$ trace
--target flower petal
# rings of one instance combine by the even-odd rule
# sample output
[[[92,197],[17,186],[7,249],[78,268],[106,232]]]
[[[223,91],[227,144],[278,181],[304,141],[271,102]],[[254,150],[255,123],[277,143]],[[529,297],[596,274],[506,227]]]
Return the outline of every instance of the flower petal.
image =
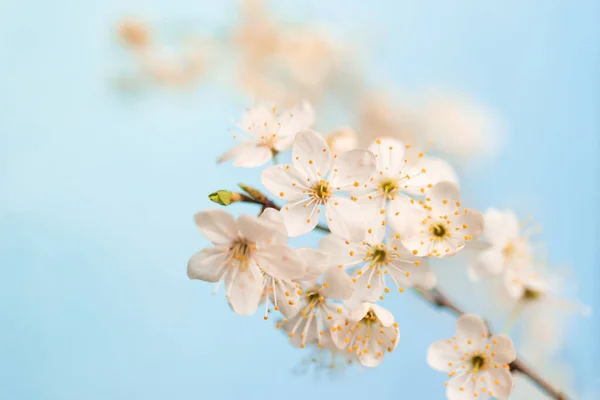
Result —
[[[387,268],[389,273],[394,279],[395,282],[404,287],[418,287],[424,289],[431,289],[436,283],[435,275],[430,269],[427,264],[426,259],[418,260],[419,265],[415,265],[414,257],[408,258],[404,259],[395,259]]]
[[[367,150],[356,149],[344,153],[335,160],[332,169],[332,173],[330,177],[330,184],[338,190],[344,190],[348,188],[354,188],[363,186],[364,182],[368,180],[375,171],[376,160],[373,154]]]
[[[332,156],[329,148],[322,136],[310,130],[300,132],[296,135],[293,146],[292,151],[293,162],[295,167],[313,181],[321,180],[325,177],[331,166]]]
[[[437,184],[431,189],[430,194],[432,211],[436,216],[445,216],[443,215],[451,216],[458,207],[457,202],[460,202],[460,192],[456,184],[452,182],[444,181]]]
[[[471,375],[461,374],[451,379],[448,383],[446,394],[448,400],[461,400],[472,399],[476,398],[475,393],[479,398],[479,393],[476,392],[477,386],[477,382],[472,379]]]
[[[295,278],[297,281],[315,281],[322,275],[329,265],[329,259],[327,254],[308,247],[302,247],[295,250],[297,254],[304,263],[303,274]]]
[[[421,195],[428,194],[430,185],[435,185],[440,182],[445,181],[456,183],[458,183],[458,177],[452,166],[444,160],[434,157],[427,156],[419,159],[415,165],[411,167],[408,174],[411,178],[408,182],[408,187],[403,189],[407,192],[413,195]]]
[[[495,208],[490,208],[485,211],[485,235],[488,240],[499,247],[503,247],[510,242],[518,238],[520,230],[518,218],[511,210],[499,210]]]
[[[221,210],[209,210],[207,211],[199,212],[194,217],[196,224],[203,235],[207,237],[214,245],[224,245],[228,244],[237,237],[237,227],[234,219],[228,212]]]
[[[356,242],[350,242],[334,234],[328,234],[321,239],[319,243],[319,250],[328,255],[330,264],[336,266],[342,265],[343,267],[352,266],[361,263],[365,253],[363,246]]]
[[[221,155],[217,160],[218,164],[219,163],[225,162],[238,157],[241,154],[251,151],[256,147],[257,143],[254,141],[246,141],[237,144],[233,147],[227,152]]]
[[[207,248],[193,255],[188,262],[187,271],[189,279],[196,279],[208,282],[217,282],[222,277],[224,270],[227,266],[227,256],[228,254],[226,250],[213,247]]]
[[[336,300],[345,300],[350,298],[354,291],[354,285],[351,278],[344,269],[334,266],[326,270],[323,276],[322,292],[327,297]]]
[[[385,284],[383,278],[383,274],[376,274],[377,268],[368,269],[360,275],[355,277],[356,281],[352,298],[346,303],[350,306],[354,306],[363,302],[370,302],[374,303],[379,300],[380,297],[383,293]]]
[[[510,363],[516,359],[516,352],[514,348],[512,340],[508,337],[504,335],[495,335],[490,338],[490,343],[491,351],[495,352],[494,361],[500,363]]]
[[[266,273],[274,278],[283,279],[294,279],[297,277],[302,275],[304,271],[304,262],[293,249],[285,245],[272,245],[257,249],[254,255],[254,258],[260,268]]]
[[[289,204],[283,207],[280,211],[283,216],[286,228],[290,237],[296,237],[310,232],[315,228],[319,221],[319,206],[309,198],[304,199],[293,204]]]
[[[310,129],[314,122],[315,118],[315,112],[310,103],[305,101],[294,106],[291,110],[278,119],[281,125],[277,134],[278,139],[275,144],[276,149],[279,151],[286,151],[292,146],[295,136],[298,132]]]
[[[499,248],[494,247],[478,254],[468,265],[468,276],[473,281],[477,281],[481,279],[499,275],[504,269],[504,256]]]
[[[479,211],[471,209],[467,210],[465,209],[463,213],[461,219],[461,224],[463,224],[463,230],[462,231],[464,235],[468,235],[470,237],[469,241],[480,238],[484,228],[484,219],[482,215]],[[465,225],[468,227],[464,228],[464,226]]]
[[[459,340],[463,339],[470,346],[466,349],[475,349],[479,350],[482,346],[482,343],[487,340],[488,332],[487,328],[483,320],[478,316],[471,314],[463,314],[458,320],[456,334]],[[460,343],[461,347],[464,343]]]
[[[289,165],[280,164],[264,169],[261,175],[261,182],[271,193],[279,198],[289,202],[293,202],[298,200],[305,196],[305,178],[294,168]]]
[[[237,167],[252,168],[257,167],[263,165],[272,159],[273,154],[270,148],[263,146],[255,146],[255,147],[239,153],[236,159],[232,164]]]
[[[430,345],[427,351],[427,362],[430,367],[436,370],[444,372],[449,372],[455,370],[461,362],[461,358],[463,354],[460,350],[456,350],[454,342],[451,340],[446,339],[437,341]]]
[[[362,320],[373,305],[373,304],[368,302],[364,302],[351,309],[348,314],[348,320],[356,322]]]
[[[493,394],[495,398],[502,399],[507,399],[512,391],[513,385],[513,379],[512,375],[510,371],[504,368],[492,368],[488,370],[488,374],[490,375],[491,379],[489,379],[488,388]]]
[[[255,265],[251,265],[245,269],[240,268],[231,273],[227,274],[225,281],[229,304],[233,311],[241,315],[252,315],[256,310],[261,300],[263,291],[263,286],[262,277],[258,269]]]
[[[401,142],[392,138],[380,138],[373,142],[369,148],[369,149],[374,155],[377,161],[376,168],[378,173],[389,176],[394,176],[399,174],[405,164],[405,145]]]
[[[392,326],[394,322],[394,317],[392,313],[384,308],[376,304],[371,304],[371,308],[375,313],[377,317],[380,321],[383,326],[386,327]]]
[[[245,238],[253,242],[268,241],[274,238],[278,234],[277,225],[268,219],[247,215],[241,215],[238,219],[237,224],[239,231],[243,236]]]
[[[360,206],[350,199],[334,196],[327,203],[325,207],[326,211],[326,218],[328,226],[331,232],[351,242],[361,241],[364,237],[365,233],[364,219],[360,211]]]

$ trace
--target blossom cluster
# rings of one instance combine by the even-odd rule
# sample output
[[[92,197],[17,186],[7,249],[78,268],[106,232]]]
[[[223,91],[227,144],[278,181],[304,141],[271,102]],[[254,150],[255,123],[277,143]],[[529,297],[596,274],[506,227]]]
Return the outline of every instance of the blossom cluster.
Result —
[[[512,212],[491,208],[483,214],[462,204],[455,172],[450,164],[438,158],[432,158],[394,138],[378,137],[366,148],[353,148],[346,151],[333,150],[323,136],[312,130],[315,114],[310,104],[303,102],[286,111],[262,104],[247,111],[238,125],[239,144],[219,158],[219,162],[231,161],[238,167],[258,167],[274,162],[262,170],[261,181],[271,196],[242,185],[247,194],[219,191],[209,197],[224,206],[241,200],[262,205],[260,216],[242,215],[236,219],[224,210],[202,211],[195,216],[197,227],[214,245],[195,254],[188,263],[188,277],[224,285],[226,297],[233,312],[250,316],[263,304],[265,321],[273,311],[281,314],[276,326],[284,330],[293,346],[324,349],[367,367],[377,367],[399,344],[400,328],[392,313],[379,303],[387,296],[410,289],[417,294],[436,293],[438,277],[429,267],[430,259],[451,257],[467,248],[470,261],[465,273],[474,281],[501,276],[507,292],[521,303],[548,301],[553,298],[550,281],[539,270],[529,238]],[[464,314],[458,319],[456,334],[451,338],[433,343],[427,351],[427,361],[432,368],[449,373],[446,394],[449,399],[489,398],[506,399],[514,388],[511,364],[517,356],[509,336],[491,334],[484,320],[476,315]],[[316,248],[291,248],[287,239],[317,232],[326,232]],[[279,156],[286,156],[290,163],[278,163]]]

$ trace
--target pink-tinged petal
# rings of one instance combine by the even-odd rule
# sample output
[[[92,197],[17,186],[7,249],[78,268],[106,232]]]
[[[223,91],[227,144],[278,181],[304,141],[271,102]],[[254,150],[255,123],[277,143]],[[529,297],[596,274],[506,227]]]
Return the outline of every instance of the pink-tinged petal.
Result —
[[[319,243],[319,250],[328,255],[330,264],[334,266],[343,266],[343,267],[356,265],[362,262],[362,259],[365,255],[364,247],[357,242],[350,242],[334,234],[328,234],[321,239]]]
[[[272,245],[257,249],[254,255],[254,258],[260,268],[266,273],[274,278],[285,279],[294,279],[303,274],[304,270],[304,262],[294,250],[288,246],[276,245]]]
[[[263,146],[256,146],[253,148],[239,153],[233,165],[237,167],[252,168],[257,167],[263,165],[272,159],[273,154],[270,148]]]
[[[460,202],[460,192],[456,184],[451,182],[444,181],[435,185],[430,191],[429,196],[431,200],[430,204],[433,209],[432,213],[437,217],[444,216],[452,216],[457,209]]]
[[[448,400],[460,400],[475,399],[474,395],[476,394],[477,388],[477,381],[473,381],[471,374],[462,374],[456,376],[448,382],[446,393]],[[479,398],[479,393],[477,393],[477,394]]]
[[[493,357],[495,362],[502,363],[510,363],[516,359],[516,352],[513,345],[512,340],[508,337],[504,335],[495,335],[490,338],[490,345],[491,351],[497,354]]]
[[[510,242],[516,240],[519,236],[520,228],[518,219],[512,210],[499,210],[495,208],[490,208],[485,211],[484,220],[485,218],[485,236],[490,242],[500,247],[503,247]]]
[[[311,180],[316,181],[324,179],[331,166],[332,158],[331,152],[323,137],[316,132],[308,130],[298,133],[295,138],[292,150],[292,158],[294,166]]]
[[[393,325],[394,321],[394,317],[392,313],[384,308],[376,304],[371,304],[371,308],[374,312],[381,323],[384,327],[389,327]]]
[[[487,371],[490,377],[488,385],[488,389],[492,392],[494,397],[500,400],[501,399],[503,400],[508,398],[512,391],[513,385],[513,379],[512,375],[510,371],[504,368],[492,368]]]
[[[336,266],[327,269],[323,275],[322,292],[327,297],[336,300],[345,300],[350,298],[354,291],[354,285],[351,279],[345,270]]]
[[[252,315],[257,309],[262,297],[263,289],[263,282],[262,277],[257,266],[251,265],[246,268],[239,268],[227,274],[225,280],[228,302],[233,311],[241,315]]]
[[[396,176],[402,169],[405,164],[405,145],[401,142],[395,139],[389,138],[381,138],[372,143],[369,149],[375,156],[377,161],[377,173],[381,173],[388,176]]]
[[[466,346],[467,351],[482,349],[482,344],[487,341],[488,331],[484,321],[478,316],[471,314],[464,314],[457,320],[457,326],[456,333],[458,344],[462,346]]]
[[[303,274],[295,278],[297,281],[315,281],[323,274],[329,265],[329,259],[326,253],[307,247],[295,249],[298,256],[304,263]]]
[[[439,158],[426,156],[419,159],[415,165],[411,167],[407,174],[411,177],[407,182],[407,188],[404,188],[405,191],[413,195],[427,195],[430,189],[430,187],[444,181],[452,182],[458,184],[458,178],[456,173],[450,164]]]
[[[221,210],[209,210],[207,211],[199,212],[194,217],[196,224],[203,235],[207,237],[214,245],[226,245],[228,244],[237,237],[237,227],[234,219],[228,212]]]
[[[264,169],[261,175],[262,184],[274,195],[278,198],[290,202],[296,201],[305,196],[306,192],[305,178],[294,168],[289,165],[280,164]]]
[[[280,211],[283,216],[287,231],[290,237],[296,237],[310,232],[315,228],[319,221],[319,206],[309,198],[292,204],[285,205]]]
[[[326,213],[326,221],[331,232],[351,242],[357,242],[363,239],[365,234],[365,223],[364,218],[360,211],[360,206],[350,199],[334,196],[327,203],[325,207]]]
[[[241,215],[238,219],[237,224],[239,231],[243,237],[253,242],[271,241],[278,234],[277,225],[268,219],[247,215]]]
[[[225,268],[227,268],[227,258],[228,254],[226,250],[212,247],[211,248],[207,248],[193,255],[188,262],[187,271],[189,279],[196,279],[208,282],[216,282],[220,280],[223,275]]]
[[[448,372],[458,369],[461,363],[461,358],[464,353],[460,348],[456,349],[454,341],[447,339],[437,341],[430,345],[427,351],[427,362],[430,367],[436,370],[444,372]]]
[[[330,184],[337,190],[343,190],[362,187],[366,181],[370,178],[375,171],[375,166],[376,162],[375,158],[371,152],[367,150],[356,149],[342,154],[334,162],[330,179]]]
[[[469,242],[473,240],[478,239],[481,235],[483,231],[484,227],[484,219],[482,215],[479,211],[470,209],[465,209],[461,215],[461,224],[463,227],[462,232],[466,241]],[[466,228],[464,227],[466,224]]]

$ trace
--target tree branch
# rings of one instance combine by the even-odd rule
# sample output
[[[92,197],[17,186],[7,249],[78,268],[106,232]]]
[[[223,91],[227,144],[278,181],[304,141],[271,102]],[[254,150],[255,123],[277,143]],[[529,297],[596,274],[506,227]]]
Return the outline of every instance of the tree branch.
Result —
[[[543,378],[517,357],[513,362],[509,364],[511,372],[516,373],[520,373],[529,378],[542,391],[555,400],[568,400],[566,396],[553,387],[550,383]],[[448,310],[456,316],[466,314],[438,288],[434,288],[428,291],[420,289],[416,290],[421,299],[440,309]],[[259,191],[245,185],[239,185],[249,195],[237,194],[235,201],[258,204],[262,206],[261,212],[268,208],[273,208],[277,210],[281,208]],[[315,228],[323,232],[329,233],[330,231],[327,227],[320,225]],[[489,335],[492,335],[492,331],[487,322]]]

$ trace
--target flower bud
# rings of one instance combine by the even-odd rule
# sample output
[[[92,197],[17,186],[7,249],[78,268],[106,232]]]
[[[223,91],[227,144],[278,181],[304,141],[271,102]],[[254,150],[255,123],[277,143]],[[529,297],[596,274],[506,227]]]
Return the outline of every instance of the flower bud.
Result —
[[[208,195],[209,199],[214,202],[223,206],[227,206],[234,202],[242,201],[242,196],[240,193],[232,192],[224,190],[220,190],[215,192]]]

